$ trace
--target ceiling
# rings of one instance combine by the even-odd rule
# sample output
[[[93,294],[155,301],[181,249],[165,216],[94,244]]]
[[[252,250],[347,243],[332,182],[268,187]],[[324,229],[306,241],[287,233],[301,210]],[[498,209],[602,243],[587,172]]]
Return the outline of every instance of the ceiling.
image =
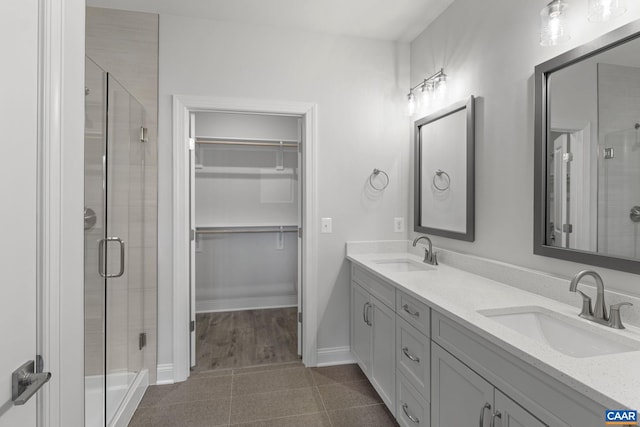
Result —
[[[419,34],[455,0],[87,0],[87,5],[99,7],[205,18],[234,23],[240,23],[252,25],[264,25],[385,40],[410,42]]]

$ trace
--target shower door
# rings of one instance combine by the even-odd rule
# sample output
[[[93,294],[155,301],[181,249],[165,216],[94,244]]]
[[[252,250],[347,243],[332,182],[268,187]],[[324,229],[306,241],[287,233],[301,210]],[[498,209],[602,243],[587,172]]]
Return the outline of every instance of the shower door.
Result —
[[[143,366],[143,355],[140,344],[140,334],[143,330],[143,288],[144,144],[142,134],[144,123],[144,110],[140,103],[114,78],[88,59],[86,69],[85,168],[85,426],[110,426],[116,422],[136,376]]]

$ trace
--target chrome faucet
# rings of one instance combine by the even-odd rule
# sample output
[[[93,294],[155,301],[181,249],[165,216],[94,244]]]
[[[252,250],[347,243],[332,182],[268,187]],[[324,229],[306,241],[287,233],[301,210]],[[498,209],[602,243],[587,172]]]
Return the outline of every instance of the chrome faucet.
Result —
[[[437,254],[433,251],[432,242],[430,238],[426,236],[419,236],[413,240],[413,246],[415,247],[420,240],[425,239],[427,242],[428,246],[425,250],[425,254],[423,262],[432,265],[438,265],[437,258]]]
[[[610,307],[611,315],[607,314],[604,297],[604,284],[602,278],[597,272],[590,270],[583,270],[575,275],[571,281],[569,288],[570,292],[578,292],[581,296],[583,300],[582,309],[579,316],[591,321],[618,329],[624,329],[620,315],[620,308],[625,305],[633,305],[627,302],[615,304]],[[582,278],[589,275],[595,279],[597,291],[595,307],[591,307],[591,298],[578,289],[577,291],[577,286]]]

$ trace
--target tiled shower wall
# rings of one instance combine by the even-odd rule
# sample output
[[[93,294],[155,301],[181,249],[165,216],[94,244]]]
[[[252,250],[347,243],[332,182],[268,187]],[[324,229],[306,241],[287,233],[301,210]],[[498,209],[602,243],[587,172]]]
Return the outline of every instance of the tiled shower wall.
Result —
[[[146,126],[148,130],[148,141],[145,145],[144,162],[144,202],[140,225],[143,233],[142,243],[144,256],[137,262],[132,262],[131,269],[141,269],[136,276],[143,278],[141,282],[133,284],[129,298],[143,301],[143,323],[141,332],[147,332],[147,345],[144,351],[144,367],[149,369],[150,381],[153,385],[156,380],[157,340],[157,121],[158,97],[158,15],[154,14],[95,8],[88,7],[86,17],[86,54],[105,70],[112,74],[127,90],[143,104],[146,112]],[[138,351],[138,346],[130,346],[131,351]]]

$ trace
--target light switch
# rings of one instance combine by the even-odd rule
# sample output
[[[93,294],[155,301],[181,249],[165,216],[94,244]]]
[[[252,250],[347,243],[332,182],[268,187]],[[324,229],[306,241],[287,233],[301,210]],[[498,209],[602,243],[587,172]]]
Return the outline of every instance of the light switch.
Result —
[[[405,227],[404,222],[404,218],[402,217],[395,217],[394,220],[394,232],[404,232]]]
[[[321,218],[321,233],[332,233],[332,218]]]

